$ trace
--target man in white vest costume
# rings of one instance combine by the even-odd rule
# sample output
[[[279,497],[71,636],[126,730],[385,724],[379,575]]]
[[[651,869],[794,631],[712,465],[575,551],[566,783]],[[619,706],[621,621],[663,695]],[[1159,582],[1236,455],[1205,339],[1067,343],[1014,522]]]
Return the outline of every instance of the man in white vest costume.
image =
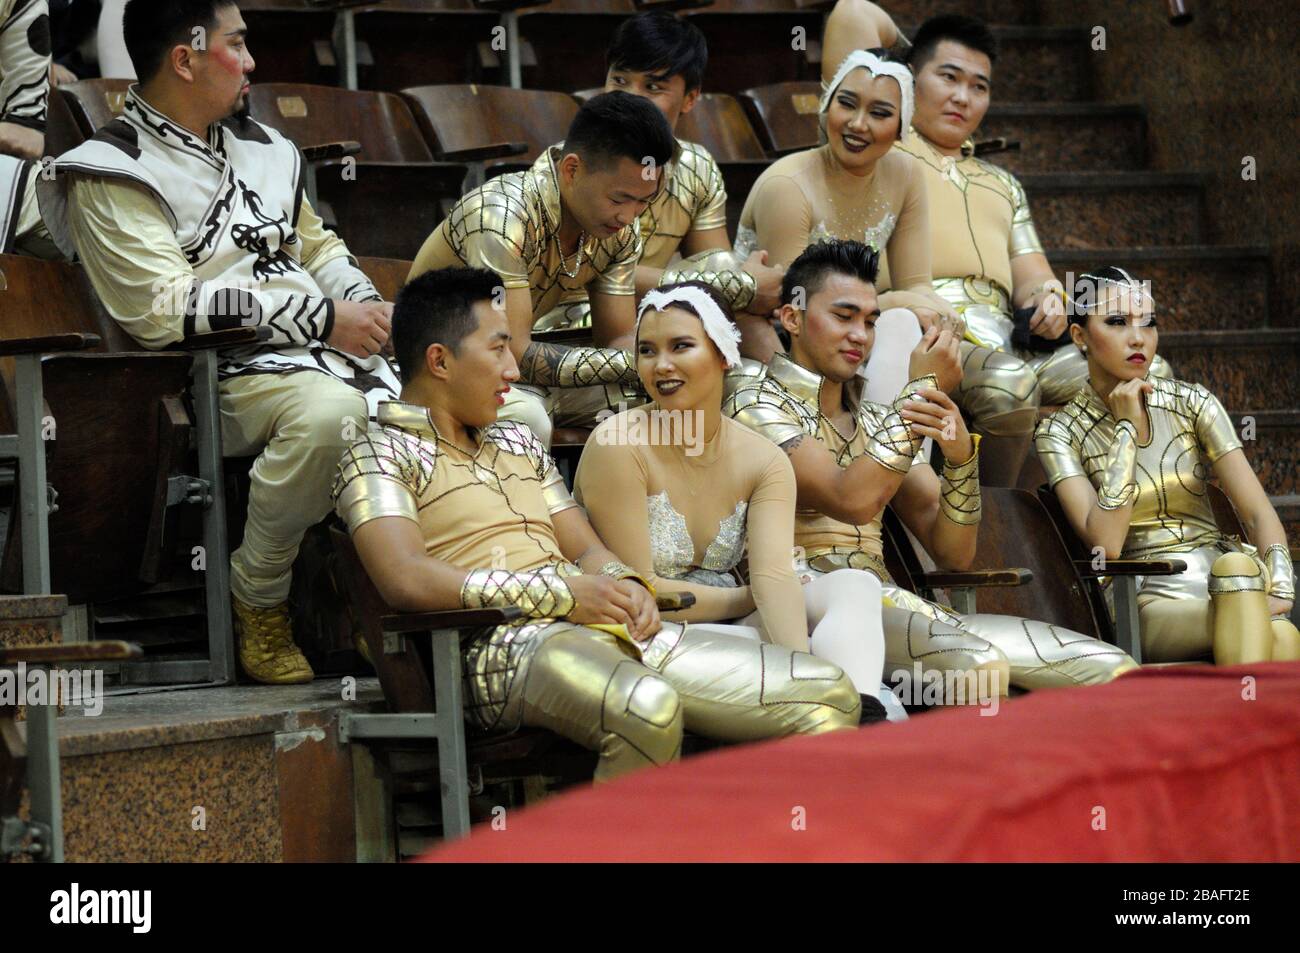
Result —
[[[364,431],[378,401],[395,398],[401,389],[392,367],[379,352],[388,340],[391,312],[338,237],[326,230],[305,197],[303,161],[295,145],[247,116],[248,76],[254,69],[239,8],[228,0],[129,0],[124,17],[124,37],[141,82],[128,91],[122,116],[57,161],[53,178],[39,181],[40,208],[55,239],[65,251],[76,250],[108,311],[143,347],[162,348],[193,334],[250,324],[271,329],[269,343],[223,351],[220,364],[222,433],[226,455],[256,455],[243,542],[231,556],[232,602],[242,666],[257,681],[276,684],[309,681],[314,673],[293,641],[287,608],[291,569],[304,533],[329,512],[332,474],[343,449]]]
[[[0,0],[0,154],[36,160],[43,154],[51,62],[51,32],[47,0]]]

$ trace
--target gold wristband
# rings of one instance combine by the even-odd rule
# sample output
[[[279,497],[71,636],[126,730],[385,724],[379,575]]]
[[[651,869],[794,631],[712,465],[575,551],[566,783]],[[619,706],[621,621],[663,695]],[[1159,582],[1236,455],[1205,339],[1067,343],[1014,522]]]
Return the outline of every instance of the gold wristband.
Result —
[[[461,603],[466,609],[519,607],[526,615],[535,618],[565,618],[575,610],[576,602],[565,580],[552,568],[522,572],[478,569],[470,572],[461,589]]]
[[[962,525],[971,525],[979,523],[981,518],[981,501],[978,460],[980,435],[971,434],[973,450],[968,460],[959,464],[952,464],[945,459],[941,475],[940,512],[952,522]]]
[[[1099,505],[1105,510],[1115,510],[1133,502],[1137,495],[1137,485],[1135,479],[1137,440],[1136,428],[1132,422],[1125,419],[1118,422],[1115,428],[1113,442],[1107,455],[1101,476],[1101,484],[1097,492]]]
[[[634,569],[618,561],[610,561],[601,566],[599,574],[610,576],[617,579],[630,579],[639,583],[653,595],[655,595],[654,587],[639,573]]]
[[[620,349],[585,346],[569,347],[560,361],[556,371],[556,382],[559,387],[580,387],[608,383],[631,383],[640,380],[631,353]]]
[[[914,459],[925,437],[915,434],[910,422],[901,416],[902,404],[909,400],[918,399],[917,392],[923,388],[938,389],[937,378],[932,374],[908,382],[892,404],[890,411],[870,435],[866,453],[883,466],[900,473],[908,472]]]
[[[1287,547],[1282,544],[1274,544],[1266,549],[1264,556],[1269,575],[1268,595],[1283,601],[1294,601],[1295,591],[1294,567]]]

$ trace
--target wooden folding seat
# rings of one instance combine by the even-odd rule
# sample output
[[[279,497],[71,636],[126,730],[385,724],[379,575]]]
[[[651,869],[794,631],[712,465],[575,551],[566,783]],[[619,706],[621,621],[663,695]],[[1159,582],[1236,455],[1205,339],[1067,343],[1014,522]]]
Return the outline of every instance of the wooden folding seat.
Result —
[[[484,166],[483,175],[487,177],[529,166],[547,147],[563,139],[579,107],[573,97],[565,93],[497,86],[461,85],[434,85],[409,88],[402,91],[435,155],[445,161],[479,163]]]
[[[393,91],[417,85],[476,82],[486,78],[482,66],[482,49],[490,49],[499,20],[499,11],[484,9],[469,0],[390,0],[380,4],[372,4],[354,14],[356,35],[362,61],[358,69],[360,88]]]
[[[524,48],[523,84],[526,88],[569,91],[603,84],[606,73],[605,52],[619,23],[637,12],[636,4],[629,0],[554,0],[546,5],[519,11],[519,32]]]
[[[50,151],[50,155],[58,155],[93,136],[97,130],[121,115],[127,90],[136,80],[117,78],[99,78],[82,80],[60,86],[52,91],[51,100],[59,100],[58,107],[51,107],[52,117],[57,113],[55,141],[51,145],[57,151]],[[71,119],[71,128],[66,125],[65,116]]]
[[[820,40],[823,15],[816,9],[805,7],[797,0],[715,0],[709,6],[683,13],[705,34],[710,52],[703,88],[709,91],[735,94],[744,89],[773,82],[820,79]]]
[[[436,162],[406,102],[399,95],[301,84],[259,83],[251,87],[252,116],[279,131],[300,147],[311,166],[309,191],[326,221],[336,228],[354,253],[382,257],[411,258],[460,196],[467,171],[465,165]]]
[[[1164,575],[1176,575],[1187,570],[1186,562],[1175,558],[1141,559],[1109,559],[1097,550],[1091,549],[1077,536],[1054,492],[1045,484],[1038,489],[1037,497],[1062,542],[1075,568],[1078,584],[1090,602],[1098,625],[1098,637],[1123,649],[1139,663],[1142,657],[1137,601],[1137,577]],[[1107,578],[1110,582],[1113,600],[1114,618],[1112,623],[1102,584]],[[1004,491],[1020,494],[1020,490]]]
[[[765,149],[770,155],[782,155],[801,150],[816,147],[821,142],[818,121],[818,111],[821,93],[819,81],[814,80],[770,84],[739,91],[738,97]]]
[[[385,301],[393,302],[406,281],[413,261],[397,259],[358,256],[358,264],[361,269],[371,280]]]
[[[135,680],[228,682],[234,671],[216,373],[217,348],[263,340],[265,329],[241,328],[194,336],[173,349],[149,352],[134,344],[99,303],[81,266],[0,255],[0,299],[5,320],[0,356],[16,358],[1,365],[11,436],[0,437],[0,455],[17,461],[18,499],[11,518],[4,562],[4,583],[10,591],[66,593],[73,604],[101,603],[136,596],[201,589],[205,592],[206,646],[204,659],[146,662]],[[200,515],[185,525],[179,504],[195,505]]]

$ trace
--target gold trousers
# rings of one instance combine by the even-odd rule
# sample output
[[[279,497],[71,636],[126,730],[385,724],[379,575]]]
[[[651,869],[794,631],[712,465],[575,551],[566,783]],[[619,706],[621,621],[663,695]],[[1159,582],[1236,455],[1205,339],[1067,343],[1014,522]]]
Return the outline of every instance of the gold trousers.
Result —
[[[1212,545],[1187,552],[1167,554],[1188,564],[1188,570],[1175,576],[1146,577],[1139,580],[1138,608],[1144,658],[1152,662],[1192,661],[1212,655],[1217,665],[1246,664],[1271,660],[1300,661],[1300,634],[1288,619],[1269,617],[1267,601],[1267,569],[1257,556]]]
[[[753,630],[727,625],[664,623],[661,632],[638,649],[607,633],[566,622],[542,621],[516,626],[500,626],[470,640],[465,653],[466,709],[471,723],[490,731],[513,731],[524,725],[546,728],[600,753],[595,780],[606,781],[642,766],[667,763],[679,756],[683,730],[731,743],[799,734],[814,734],[858,725],[860,702],[855,686],[838,667],[808,654],[761,642]]]
[[[223,380],[219,388],[223,451],[226,456],[258,455],[252,468],[248,510],[242,544],[230,555],[232,595],[250,606],[271,607],[288,600],[292,567],[305,532],[332,510],[330,491],[337,464],[348,444],[364,434],[369,424],[366,398],[354,388],[325,373],[307,370],[288,374],[251,374]]]
[[[887,655],[887,679],[899,668],[921,663],[923,672],[926,668],[964,670],[984,668],[1001,671],[1002,683],[1029,690],[1105,683],[1138,665],[1121,649],[1086,635],[1046,623],[1016,617],[981,613],[963,616],[886,582],[882,588],[885,601],[884,621]]]

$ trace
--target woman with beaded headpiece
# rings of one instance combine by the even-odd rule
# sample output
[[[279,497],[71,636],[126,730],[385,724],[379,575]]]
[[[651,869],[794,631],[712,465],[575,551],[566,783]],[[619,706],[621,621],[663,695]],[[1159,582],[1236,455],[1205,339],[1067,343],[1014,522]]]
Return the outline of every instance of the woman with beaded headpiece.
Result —
[[[1220,401],[1202,385],[1154,377],[1149,373],[1158,343],[1155,307],[1147,285],[1120,268],[1107,267],[1076,279],[1069,334],[1087,359],[1090,379],[1078,395],[1039,426],[1036,436],[1037,452],[1071,525],[1088,546],[1102,549],[1107,559],[1177,558],[1187,563],[1187,571],[1174,576],[1149,576],[1139,581],[1138,608],[1144,659],[1156,662],[1189,660],[1211,654],[1218,665],[1272,660],[1300,660],[1300,633],[1286,617],[1294,601],[1294,574],[1283,527],[1243,451],[1241,441]],[[1217,526],[1206,485],[1212,474],[1229,498],[1254,546],[1224,534]]]

